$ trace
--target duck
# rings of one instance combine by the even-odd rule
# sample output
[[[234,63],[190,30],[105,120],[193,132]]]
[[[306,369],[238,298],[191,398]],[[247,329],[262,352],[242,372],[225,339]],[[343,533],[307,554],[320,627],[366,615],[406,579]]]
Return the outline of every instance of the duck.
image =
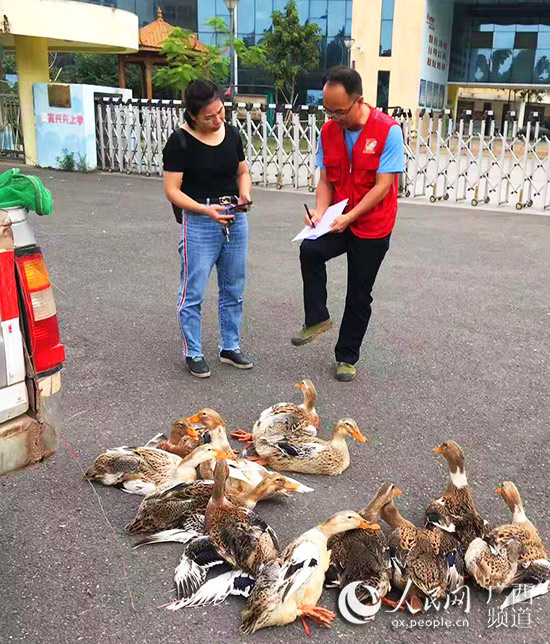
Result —
[[[279,545],[277,537],[273,529],[252,510],[235,505],[226,497],[225,490],[226,482],[229,476],[229,469],[226,459],[217,459],[214,474],[214,487],[206,508],[204,525],[205,533],[210,539],[219,555],[233,568],[241,570],[254,576],[265,563],[275,558],[279,553]]]
[[[86,479],[99,482],[105,485],[116,485],[122,488],[125,492],[146,496],[181,483],[188,483],[197,479],[196,469],[201,463],[213,458],[234,459],[234,454],[217,449],[211,445],[207,444],[198,447],[184,459],[176,455],[157,448],[120,448],[108,451],[97,457],[92,465],[85,474]]]
[[[174,576],[180,597],[165,606],[166,610],[175,611],[187,606],[205,605],[222,601],[229,594],[248,594],[259,571],[269,561],[276,557],[280,550],[277,536],[271,527],[252,510],[245,507],[240,507],[228,499],[225,492],[229,471],[226,459],[217,459],[214,473],[214,483],[211,496],[206,506],[203,529],[203,534],[181,532],[181,539],[186,545]],[[234,574],[222,575],[204,584],[207,570],[224,562],[232,566]],[[203,584],[213,590],[204,593]],[[180,540],[168,538],[162,540]]]
[[[390,526],[391,532],[388,538],[392,568],[392,584],[405,593],[399,603],[386,599],[386,603],[399,609],[406,596],[409,609],[414,613],[423,610],[423,600],[427,598],[433,601],[444,598],[447,594],[448,562],[447,557],[441,547],[440,533],[417,527],[403,517],[392,499],[380,508],[380,517]]]
[[[226,491],[231,495],[235,495],[251,493],[270,472],[262,465],[254,461],[242,458],[229,460],[229,476],[226,486]],[[226,451],[231,449],[227,436],[226,426],[219,413],[211,408],[204,408],[187,420],[191,423],[201,423],[209,433],[211,444],[219,450]],[[200,472],[203,479],[213,479],[214,459],[201,464]],[[309,487],[290,477],[285,477],[296,493],[305,493],[312,492],[313,488]],[[289,492],[287,488],[280,490],[275,490],[272,495],[279,496],[288,496]]]
[[[322,593],[325,576],[330,560],[329,539],[345,531],[359,529],[380,530],[380,525],[369,523],[355,511],[343,511],[334,515],[329,519],[304,533],[290,543],[280,555],[264,565],[257,576],[246,607],[242,614],[240,631],[244,634],[251,634],[260,629],[271,626],[281,626],[292,622],[300,617],[308,634],[309,630],[304,618],[309,617],[322,626],[329,627],[335,617],[334,613],[317,605]]]
[[[197,480],[190,483],[181,483],[155,494],[150,495],[142,501],[138,509],[137,516],[124,527],[127,534],[152,533],[190,526],[202,528],[206,507],[213,491],[214,481],[210,480]],[[258,483],[256,487],[250,491],[238,494],[227,493],[228,499],[236,505],[250,509],[254,509],[258,502],[273,495],[278,490],[295,491],[297,486],[285,477],[277,473],[271,473]],[[160,539],[154,533],[150,539],[143,543],[163,541],[168,539]]]
[[[470,544],[465,556],[467,570],[480,587],[500,592],[507,588],[532,580],[542,584],[550,580],[550,564],[546,548],[536,528],[526,516],[519,490],[512,481],[505,481],[495,491],[506,503],[512,514],[512,522],[495,528],[483,538],[476,538]]]
[[[304,433],[315,436],[320,423],[320,419],[315,407],[317,400],[317,392],[312,380],[305,379],[295,384],[295,388],[303,393],[303,403],[299,405],[293,403],[283,402],[271,406],[261,412],[259,419],[255,422],[251,433],[244,430],[234,431],[231,436],[239,441],[253,444],[261,436],[285,436]]]
[[[267,436],[261,436],[254,445],[260,458],[256,461],[263,465],[266,464],[276,470],[328,475],[333,476],[341,474],[350,465],[350,457],[345,437],[350,436],[359,442],[365,443],[366,439],[358,428],[356,421],[351,418],[343,418],[335,424],[332,438],[329,442],[313,436],[305,436],[290,438],[271,438]]]
[[[449,468],[450,480],[447,487],[441,496],[431,502],[425,511],[426,525],[432,524],[441,530],[452,534],[458,541],[465,553],[472,539],[478,537],[482,538],[486,531],[487,522],[483,520],[475,507],[465,470],[465,459],[463,449],[453,440],[446,440],[441,445],[434,447],[433,451],[442,455],[447,462]]]
[[[154,447],[177,455],[183,458],[187,457],[195,448],[205,443],[204,436],[191,425],[186,417],[182,416],[175,421],[172,425],[169,439],[163,434],[159,434],[146,444],[147,447]]]
[[[326,577],[331,579],[330,585],[342,588],[355,581],[362,581],[367,585],[375,589],[379,598],[383,599],[390,590],[391,586],[389,571],[391,567],[388,543],[383,531],[368,529],[347,530],[331,537],[328,542],[328,547],[331,552],[330,566]],[[402,492],[391,482],[386,482],[381,485],[372,499],[364,509],[357,513],[370,524],[376,524],[378,513],[383,505]],[[356,591],[357,599],[363,603],[371,603],[370,592],[359,586]]]

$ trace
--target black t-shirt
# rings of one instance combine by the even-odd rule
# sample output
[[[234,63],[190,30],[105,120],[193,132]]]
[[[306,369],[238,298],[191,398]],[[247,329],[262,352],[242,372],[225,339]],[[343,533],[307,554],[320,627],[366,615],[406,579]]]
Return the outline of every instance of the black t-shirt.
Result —
[[[163,150],[163,170],[169,172],[183,172],[183,177],[181,187],[181,191],[197,201],[204,201],[208,198],[230,195],[238,195],[238,187],[236,179],[238,163],[245,160],[242,142],[236,126],[225,123],[225,137],[219,145],[213,146],[201,142],[187,131],[183,130],[187,143],[186,149],[182,150],[181,142],[177,132],[173,132],[169,138]]]

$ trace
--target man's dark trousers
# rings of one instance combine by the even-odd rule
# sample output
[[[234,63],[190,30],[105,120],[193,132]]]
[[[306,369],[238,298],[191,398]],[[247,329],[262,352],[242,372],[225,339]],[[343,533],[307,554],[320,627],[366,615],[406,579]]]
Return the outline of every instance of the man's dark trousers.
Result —
[[[355,364],[359,358],[360,347],[368,326],[371,314],[372,290],[380,266],[389,247],[391,233],[387,237],[376,239],[365,239],[356,237],[349,228],[342,233],[330,233],[313,240],[304,240],[300,247],[300,259],[304,290],[305,324],[310,326],[328,319],[326,261],[346,253],[348,266],[347,291],[345,309],[335,350],[336,361]]]

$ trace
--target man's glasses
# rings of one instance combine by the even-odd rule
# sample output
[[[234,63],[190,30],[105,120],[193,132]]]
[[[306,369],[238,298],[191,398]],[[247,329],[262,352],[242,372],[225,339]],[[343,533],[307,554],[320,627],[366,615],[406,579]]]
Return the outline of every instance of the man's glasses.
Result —
[[[325,107],[325,111],[327,115],[330,119],[341,119],[346,117],[354,106],[360,96],[357,96],[352,103],[350,107],[346,110],[336,110],[334,111],[330,110]]]

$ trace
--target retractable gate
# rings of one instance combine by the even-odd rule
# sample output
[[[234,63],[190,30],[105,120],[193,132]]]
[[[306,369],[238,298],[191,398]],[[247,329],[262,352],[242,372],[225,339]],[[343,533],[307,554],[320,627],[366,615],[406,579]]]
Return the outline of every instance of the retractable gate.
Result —
[[[413,119],[410,111],[396,110],[393,115],[402,128],[405,146],[405,168],[400,187],[406,197],[425,197],[431,201],[448,200],[456,203],[512,205],[519,210],[526,207],[550,209],[550,147],[548,137],[541,133],[540,122],[530,122],[520,130],[517,122],[508,120],[501,128],[489,117],[477,122],[472,119],[453,120],[448,113],[430,113],[421,118]],[[315,189],[316,181],[315,155],[321,127],[327,118],[322,108],[309,106],[234,104],[226,103],[227,117],[238,129],[242,137],[253,183],[264,186],[286,187]],[[119,99],[104,98],[96,100],[96,118],[98,165],[103,170],[151,175],[162,175],[162,150],[171,132],[183,119],[182,101],[138,100],[123,102]]]

